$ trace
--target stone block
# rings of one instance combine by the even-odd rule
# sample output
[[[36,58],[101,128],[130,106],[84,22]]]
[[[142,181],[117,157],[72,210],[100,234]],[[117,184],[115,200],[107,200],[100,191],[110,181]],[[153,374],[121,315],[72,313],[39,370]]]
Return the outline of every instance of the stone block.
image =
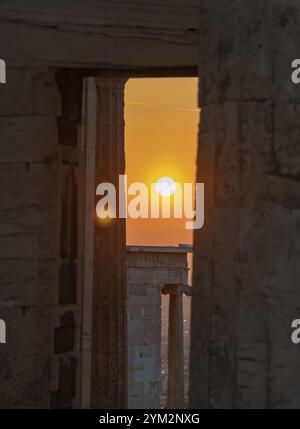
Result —
[[[0,117],[1,138],[0,153],[1,162],[24,162],[22,163],[42,162],[47,163],[57,159],[57,145],[58,141],[56,119],[51,117],[41,117],[16,116],[12,117]]]

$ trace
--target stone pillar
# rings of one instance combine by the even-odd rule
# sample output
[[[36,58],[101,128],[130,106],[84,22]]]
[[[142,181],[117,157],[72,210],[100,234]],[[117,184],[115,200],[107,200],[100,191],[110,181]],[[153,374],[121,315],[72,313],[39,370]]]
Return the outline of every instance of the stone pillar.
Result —
[[[291,61],[300,54],[300,4],[295,0],[265,1],[200,1],[199,57],[201,124],[199,141],[197,182],[205,182],[205,224],[203,229],[195,232],[192,319],[191,376],[191,406],[199,408],[227,407],[234,408],[288,408],[300,406],[300,348],[291,343],[291,321],[299,316],[300,288],[300,196],[299,105],[300,87],[291,83]]]
[[[127,399],[126,382],[127,373],[126,350],[126,340],[127,334],[126,319],[126,252],[125,221],[118,219],[102,223],[95,216],[94,241],[94,278],[93,311],[92,380],[92,392],[91,403],[93,408],[122,408],[126,406]],[[124,136],[124,80],[112,79],[96,79],[98,103],[97,112],[97,137],[96,146],[95,189],[101,182],[109,182],[114,184],[118,190],[118,176],[125,173]]]
[[[164,286],[161,293],[169,295],[169,314],[168,337],[168,400],[167,405],[169,409],[184,409],[184,336],[183,313],[183,293],[190,295],[190,287],[176,284],[170,284]]]
[[[0,408],[48,408],[50,403],[51,381],[51,370],[53,355],[54,313],[55,293],[57,282],[59,235],[59,205],[58,201],[59,179],[59,164],[57,118],[61,113],[61,100],[54,72],[46,69],[7,69],[7,84],[0,84],[0,132],[1,136],[0,153],[0,284],[0,318],[5,320],[7,328],[7,344],[0,344]]]

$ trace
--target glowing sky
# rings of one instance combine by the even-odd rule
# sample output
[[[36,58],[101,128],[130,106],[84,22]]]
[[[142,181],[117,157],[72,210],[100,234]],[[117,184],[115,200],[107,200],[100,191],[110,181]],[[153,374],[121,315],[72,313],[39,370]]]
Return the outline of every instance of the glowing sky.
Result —
[[[155,79],[131,79],[126,83],[125,103],[126,172],[129,184],[135,182],[142,182],[148,185],[155,182],[159,179],[167,176],[180,183],[186,182],[195,183],[195,172],[197,133],[199,118],[199,112],[197,108],[197,78],[157,78]],[[184,228],[185,219],[127,219],[127,243],[142,245],[176,245],[180,243],[192,243],[192,232]]]

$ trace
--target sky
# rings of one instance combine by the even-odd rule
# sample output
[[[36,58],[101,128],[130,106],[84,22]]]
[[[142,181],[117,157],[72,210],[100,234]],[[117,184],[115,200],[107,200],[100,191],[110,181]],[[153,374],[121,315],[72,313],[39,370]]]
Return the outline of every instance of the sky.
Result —
[[[152,78],[150,79],[130,79],[127,83],[125,89],[125,139],[126,173],[128,177],[128,185],[135,182],[145,183],[150,188],[150,183],[156,183],[159,178],[167,176],[180,183],[195,183],[197,134],[199,118],[199,111],[197,107],[197,78]],[[133,219],[127,218],[127,245],[177,245],[181,243],[192,244],[192,231],[185,229],[185,219]]]

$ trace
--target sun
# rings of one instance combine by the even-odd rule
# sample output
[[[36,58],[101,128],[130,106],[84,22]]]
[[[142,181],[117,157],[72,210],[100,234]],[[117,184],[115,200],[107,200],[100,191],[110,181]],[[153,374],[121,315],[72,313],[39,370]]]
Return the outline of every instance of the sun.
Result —
[[[172,178],[168,177],[161,177],[157,182],[155,187],[158,194],[164,197],[169,197],[173,195],[175,193],[176,189],[176,184],[174,180]]]

